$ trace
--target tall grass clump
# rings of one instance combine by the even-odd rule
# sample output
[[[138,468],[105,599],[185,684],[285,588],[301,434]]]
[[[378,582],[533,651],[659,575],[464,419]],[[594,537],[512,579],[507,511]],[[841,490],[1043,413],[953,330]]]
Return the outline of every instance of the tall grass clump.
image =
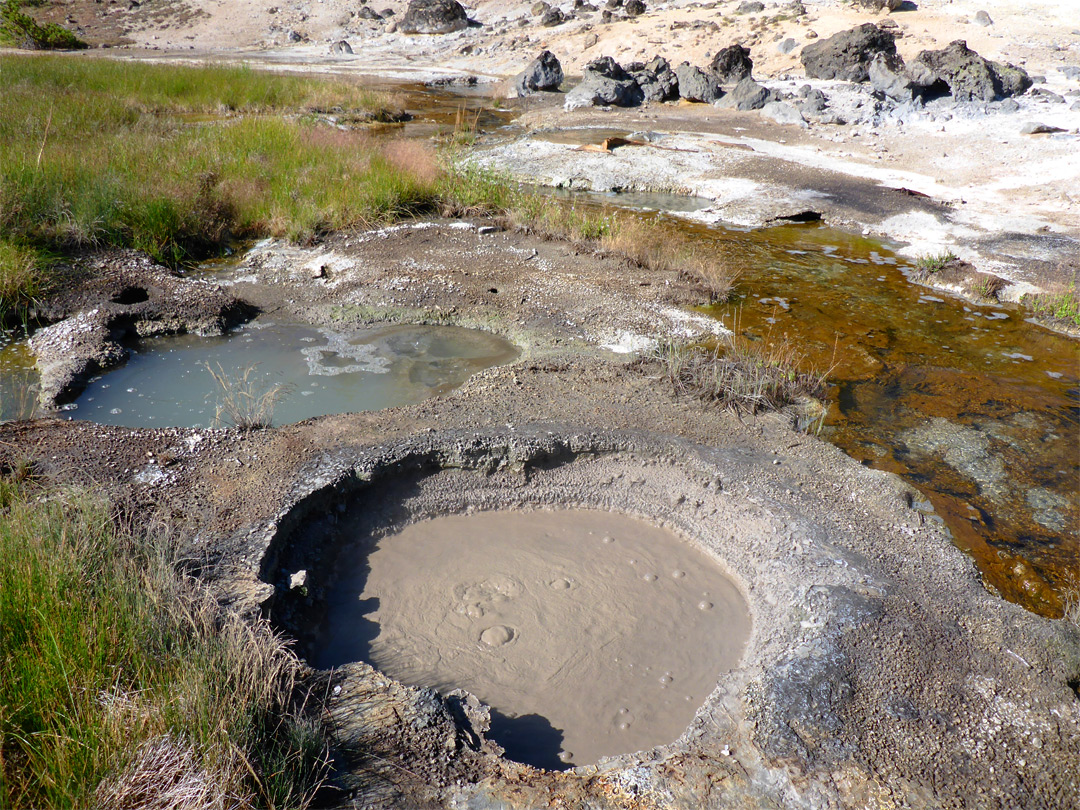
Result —
[[[297,701],[299,662],[265,624],[251,624],[223,611],[201,586],[177,572],[171,547],[165,538],[118,529],[108,506],[99,496],[77,491],[44,491],[21,469],[0,479],[0,807],[227,808],[307,806],[327,770],[326,744]]]
[[[234,374],[227,373],[219,363],[216,369],[207,363],[206,368],[219,389],[219,397],[216,407],[216,421],[229,424],[246,431],[272,427],[274,410],[279,402],[292,392],[294,386],[284,383],[272,383],[257,373],[257,364],[245,367]]]
[[[775,339],[770,335],[758,340],[732,333],[712,347],[682,342],[661,343],[654,351],[651,360],[659,365],[662,375],[678,395],[690,396],[727,407],[739,414],[778,410],[791,405],[808,405],[821,416],[822,410],[819,401],[825,394],[827,373],[803,370],[803,357],[791,340],[786,337]]]

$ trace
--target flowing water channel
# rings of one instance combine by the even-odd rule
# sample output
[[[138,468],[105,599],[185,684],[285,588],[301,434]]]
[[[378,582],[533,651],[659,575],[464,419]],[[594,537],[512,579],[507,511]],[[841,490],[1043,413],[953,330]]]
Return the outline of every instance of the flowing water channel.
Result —
[[[928,496],[961,547],[973,555],[987,581],[1006,598],[1047,616],[1061,615],[1061,592],[1075,585],[1080,569],[1080,357],[1076,341],[1033,323],[1022,308],[1011,303],[974,304],[909,281],[914,266],[885,243],[814,223],[783,225],[751,231],[667,216],[669,223],[724,256],[739,275],[735,301],[704,310],[751,340],[793,342],[809,368],[829,371],[829,409],[820,435],[866,465],[897,473]],[[576,205],[624,208],[621,195],[571,194]],[[662,210],[664,201],[637,198],[633,210]]]

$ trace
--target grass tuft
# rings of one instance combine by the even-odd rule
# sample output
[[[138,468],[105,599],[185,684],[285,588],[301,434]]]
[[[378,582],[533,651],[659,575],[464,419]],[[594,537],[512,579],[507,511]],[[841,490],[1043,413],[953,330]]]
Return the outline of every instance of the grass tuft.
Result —
[[[207,362],[206,368],[219,388],[221,397],[216,406],[216,420],[220,423],[226,422],[241,430],[248,431],[272,427],[274,410],[279,402],[293,391],[294,385],[282,383],[272,383],[257,374],[257,364],[242,368],[235,374],[228,374],[219,363],[216,370]]]
[[[732,333],[713,347],[674,341],[660,344],[649,359],[660,366],[662,377],[669,382],[677,395],[693,397],[729,408],[738,414],[779,410],[792,405],[805,406],[819,417],[825,415],[820,403],[826,388],[827,372],[803,371],[803,357],[793,342],[786,337],[774,341],[770,336],[757,340]]]
[[[1075,284],[1071,284],[1068,288],[1059,292],[1049,292],[1034,294],[1027,294],[1022,297],[1021,302],[1039,315],[1051,320],[1073,327],[1080,327],[1080,295],[1077,291]]]
[[[943,252],[931,255],[929,254],[918,257],[915,263],[916,270],[924,277],[938,273],[947,267],[951,263],[959,258],[950,251],[943,251]]]
[[[83,491],[44,491],[28,476],[10,472],[0,480],[0,771],[0,807],[305,807],[327,773],[327,748],[298,702],[300,663],[265,623],[251,624],[221,609],[204,587],[177,572],[174,548],[167,538],[118,529],[106,501]]]

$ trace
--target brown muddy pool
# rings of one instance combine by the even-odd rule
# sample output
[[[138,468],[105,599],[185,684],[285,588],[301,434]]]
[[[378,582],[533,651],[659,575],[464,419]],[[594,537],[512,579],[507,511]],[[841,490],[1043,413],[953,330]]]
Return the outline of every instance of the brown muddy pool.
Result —
[[[437,517],[411,524],[400,532],[378,538],[360,536],[356,545],[338,560],[336,580],[327,594],[325,628],[310,654],[311,663],[325,669],[361,659],[408,685],[470,691],[493,709],[490,737],[506,749],[508,758],[541,767],[561,769],[672,742],[682,734],[723,673],[737,666],[750,634],[749,610],[740,592],[714,559],[673,533],[636,518],[604,511],[568,509],[555,511],[497,511]]]

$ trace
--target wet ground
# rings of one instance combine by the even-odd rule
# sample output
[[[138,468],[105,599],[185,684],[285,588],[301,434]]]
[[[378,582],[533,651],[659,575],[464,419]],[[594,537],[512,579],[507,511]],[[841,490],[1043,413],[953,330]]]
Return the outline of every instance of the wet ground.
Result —
[[[376,538],[365,532],[363,508],[346,517],[342,535],[353,543],[335,565],[336,579],[327,596],[327,616],[308,660],[323,670],[358,661],[370,662],[382,672],[412,687],[434,687],[444,694],[465,688],[494,710],[490,737],[515,761],[557,770],[672,742],[682,733],[715,685],[718,674],[737,668],[750,633],[750,620],[743,596],[712,558],[673,533],[618,513],[593,510],[492,511],[439,517],[414,523],[398,533]]]
[[[912,283],[913,265],[882,242],[810,222],[747,231],[668,216],[669,223],[721,253],[740,275],[734,300],[707,310],[731,328],[756,340],[795,343],[807,369],[828,370],[830,408],[820,435],[868,466],[898,473],[929,497],[961,547],[973,554],[987,581],[1006,598],[1053,617],[1061,612],[1060,591],[1074,586],[1080,555],[1080,352],[1075,341],[1031,322],[1023,307],[987,300],[979,305]],[[667,195],[572,195],[577,204],[662,210]]]
[[[994,302],[976,305],[909,282],[910,263],[882,242],[812,223],[751,230],[728,228],[679,217],[671,221],[699,241],[713,245],[739,273],[737,301],[711,310],[710,314],[754,339],[792,341],[816,370],[829,369],[831,407],[820,434],[865,464],[900,474],[930,498],[960,546],[973,555],[988,582],[1006,598],[1046,615],[1060,615],[1060,593],[1075,576],[1080,549],[1080,416],[1080,362],[1075,341],[1030,323],[1020,307]],[[381,129],[389,135],[427,136],[474,128],[498,139],[514,135],[513,111],[493,108],[483,89],[455,90],[386,82],[378,88],[401,93],[415,121]],[[602,195],[577,193],[570,197],[575,203],[690,213],[702,208],[701,200],[663,195]],[[25,399],[17,382],[28,358],[11,346],[0,357],[15,388],[1,392],[5,417]],[[542,133],[539,137],[584,144],[630,132],[585,129]]]

